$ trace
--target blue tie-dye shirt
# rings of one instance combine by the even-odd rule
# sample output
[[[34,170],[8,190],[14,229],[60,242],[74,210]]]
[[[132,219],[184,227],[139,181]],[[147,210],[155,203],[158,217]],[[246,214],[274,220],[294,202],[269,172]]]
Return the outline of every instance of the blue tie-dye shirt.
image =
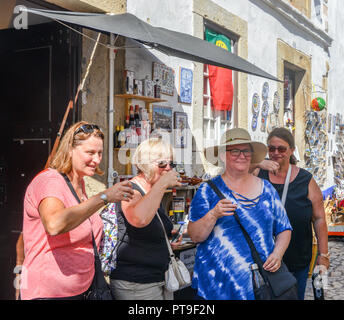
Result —
[[[250,266],[253,262],[250,250],[241,230],[233,215],[219,218],[208,238],[197,246],[192,286],[198,290],[198,295],[209,300],[254,300]],[[263,180],[263,190],[256,205],[249,209],[245,209],[237,200],[224,182],[221,176],[217,176],[212,180],[227,199],[238,205],[236,211],[242,224],[251,237],[263,261],[271,254],[274,248],[274,237],[285,230],[292,230],[287,214],[274,187],[268,181]],[[190,221],[194,222],[200,219],[216,206],[219,198],[207,183],[203,183],[198,189],[192,201],[190,211]]]

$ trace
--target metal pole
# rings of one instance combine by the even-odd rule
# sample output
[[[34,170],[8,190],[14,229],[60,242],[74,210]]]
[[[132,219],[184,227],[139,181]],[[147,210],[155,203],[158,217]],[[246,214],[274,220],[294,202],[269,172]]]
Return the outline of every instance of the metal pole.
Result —
[[[108,187],[112,186],[115,178],[119,175],[114,171],[113,164],[113,157],[114,147],[113,142],[114,120],[114,66],[115,58],[116,54],[114,48],[113,50],[114,44],[114,34],[110,33],[110,38],[109,61],[110,59],[109,68],[110,68],[109,73],[109,112],[108,141],[109,150],[108,151]]]

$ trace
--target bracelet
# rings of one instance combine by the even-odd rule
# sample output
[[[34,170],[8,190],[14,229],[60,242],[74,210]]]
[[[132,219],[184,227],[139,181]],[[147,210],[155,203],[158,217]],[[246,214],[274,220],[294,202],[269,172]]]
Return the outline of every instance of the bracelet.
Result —
[[[319,256],[323,257],[329,260],[330,258],[330,253],[328,252],[329,253],[324,254],[326,253],[319,253]]]

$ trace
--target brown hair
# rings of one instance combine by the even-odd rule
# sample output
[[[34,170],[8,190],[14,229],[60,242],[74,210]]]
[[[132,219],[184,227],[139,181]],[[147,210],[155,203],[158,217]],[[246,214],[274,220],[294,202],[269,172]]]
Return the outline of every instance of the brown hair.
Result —
[[[104,135],[101,130],[95,129],[90,133],[86,133],[81,130],[79,133],[75,134],[75,133],[82,125],[91,124],[85,121],[80,121],[71,126],[65,133],[61,141],[58,149],[50,164],[50,168],[56,169],[58,172],[68,174],[72,169],[72,162],[70,154],[70,149],[74,148],[92,136],[101,138],[104,142]],[[97,165],[96,172],[97,174],[101,175],[104,173]]]
[[[295,147],[295,141],[293,136],[291,132],[287,129],[283,127],[277,127],[272,130],[268,136],[267,141],[268,145],[269,143],[269,141],[274,137],[280,138],[281,139],[288,143],[289,147],[292,149],[296,148]],[[290,157],[290,161],[289,159],[290,164],[297,164],[297,160],[295,156],[292,154]]]

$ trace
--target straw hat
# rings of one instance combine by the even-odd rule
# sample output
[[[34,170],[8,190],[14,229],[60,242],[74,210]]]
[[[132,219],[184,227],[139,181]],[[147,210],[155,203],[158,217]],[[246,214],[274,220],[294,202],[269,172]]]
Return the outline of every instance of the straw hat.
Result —
[[[221,137],[220,141],[220,145],[212,147],[206,148],[204,151],[205,156],[208,161],[214,164],[216,164],[218,161],[219,152],[225,152],[227,146],[232,146],[242,144],[249,144],[253,147],[253,152],[251,160],[252,163],[258,163],[262,161],[265,157],[267,153],[267,149],[266,145],[260,142],[254,141],[251,140],[251,137],[247,130],[240,128],[233,128],[235,129],[230,129],[225,132]]]

